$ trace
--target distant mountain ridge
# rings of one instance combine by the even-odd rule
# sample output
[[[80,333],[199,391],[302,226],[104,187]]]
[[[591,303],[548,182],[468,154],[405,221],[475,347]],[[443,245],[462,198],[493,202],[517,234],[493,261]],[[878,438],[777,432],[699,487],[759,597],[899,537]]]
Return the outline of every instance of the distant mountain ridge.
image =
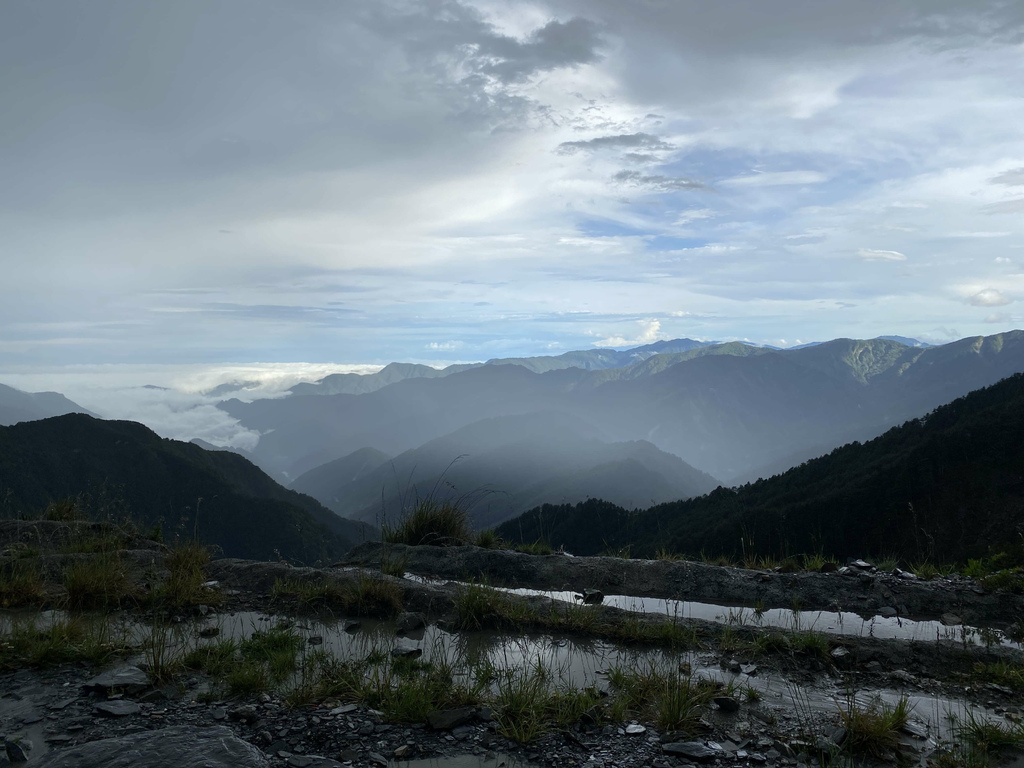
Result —
[[[0,428],[0,517],[35,516],[51,501],[84,494],[91,498],[94,513],[119,520],[127,516],[145,531],[160,522],[167,537],[197,533],[202,541],[220,546],[224,555],[266,560],[280,556],[305,563],[329,562],[363,539],[365,528],[341,519],[310,497],[281,487],[246,459],[230,451],[207,451],[196,445],[162,438],[141,424],[122,421],[106,421],[77,413]]]
[[[510,540],[531,542],[540,538],[580,555],[595,554],[607,548],[630,547],[633,554],[652,556],[658,548],[692,555],[809,553],[820,550],[839,557],[896,554],[910,561],[954,562],[1024,547],[1024,374],[1016,374],[989,387],[977,390],[890,430],[867,443],[851,443],[772,478],[733,489],[720,488],[700,498],[660,505],[635,514],[600,500],[576,505],[539,507],[499,527],[498,534]]]
[[[715,342],[702,342],[689,339],[677,339],[658,342],[621,351],[608,348],[572,351],[555,356],[540,356],[520,358],[495,358],[482,363],[457,364],[438,369],[426,365],[392,362],[375,374],[332,374],[314,383],[299,383],[288,391],[295,395],[365,394],[406,379],[419,378],[441,378],[477,367],[489,365],[517,365],[537,373],[568,368],[579,368],[585,370],[598,370],[628,366],[659,354],[681,353],[702,347],[712,346]]]
[[[72,413],[94,414],[60,394],[55,392],[28,393],[0,383],[0,426],[7,426],[21,422],[42,419]]]
[[[718,486],[718,481],[645,441],[607,442],[592,426],[566,413],[539,413],[483,419],[383,462],[381,453],[365,449],[301,475],[291,486],[309,493],[340,515],[369,523],[397,519],[419,498],[461,498],[470,500],[472,523],[478,528],[491,527],[542,502],[576,502],[596,495],[630,508],[703,494]],[[365,468],[367,459],[380,464],[349,479],[355,467]]]
[[[936,347],[910,347],[897,341],[839,339],[799,349],[774,350],[737,343],[700,345],[683,352],[657,352],[631,365],[593,370],[571,367],[536,373],[520,365],[483,365],[441,377],[405,379],[363,395],[293,396],[277,400],[225,401],[219,406],[261,436],[253,459],[280,477],[294,477],[311,468],[369,446],[394,457],[482,419],[546,412],[563,413],[591,426],[609,442],[644,441],[727,483],[790,455],[800,462],[811,451],[825,451],[849,441],[871,439],[894,425],[1024,369],[1024,332],[1013,331],[986,337],[974,337]]]

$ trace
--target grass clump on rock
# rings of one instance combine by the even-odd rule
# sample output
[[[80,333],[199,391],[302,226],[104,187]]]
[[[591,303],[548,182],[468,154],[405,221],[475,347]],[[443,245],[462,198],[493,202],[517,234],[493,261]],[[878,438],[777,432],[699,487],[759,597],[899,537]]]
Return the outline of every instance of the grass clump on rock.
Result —
[[[401,586],[393,580],[362,575],[356,582],[336,582],[325,579],[306,581],[295,579],[277,579],[271,589],[270,596],[272,600],[293,600],[303,608],[315,611],[330,611],[351,615],[381,617],[393,616],[402,610],[403,596]]]
[[[64,586],[67,591],[68,606],[73,609],[110,608],[136,603],[138,591],[130,576],[127,566],[117,553],[102,553],[85,556],[68,566],[64,574]]]
[[[883,760],[899,747],[899,732],[907,723],[912,708],[907,697],[902,697],[894,704],[875,701],[867,705],[861,705],[852,696],[845,707],[840,710],[841,723],[848,733],[843,748],[854,754]]]
[[[643,669],[635,670],[616,667],[609,670],[608,679],[616,694],[613,705],[614,719],[622,719],[629,713],[654,720],[663,731],[678,731],[693,732],[699,724],[703,708],[707,705],[716,690],[713,684],[676,671],[666,671],[651,665]]]
[[[427,499],[417,503],[413,510],[396,526],[382,525],[382,537],[384,542],[414,546],[424,545],[439,546],[456,546],[475,541],[476,537],[469,523],[468,511],[459,503],[451,500],[441,501]]]
[[[34,563],[19,560],[0,568],[0,608],[13,608],[40,604],[44,601],[45,593],[44,581]]]
[[[164,564],[168,571],[168,575],[164,582],[154,591],[152,598],[154,602],[177,608],[198,605],[216,605],[222,601],[222,595],[206,586],[207,579],[205,569],[211,558],[210,549],[196,540],[177,543],[165,557]]]
[[[92,621],[79,617],[71,618],[49,622],[40,621],[35,618],[16,620],[6,629],[0,631],[0,669],[15,669],[23,666],[42,667],[82,662],[94,665],[104,664],[117,655],[128,652],[127,635],[105,617]]]

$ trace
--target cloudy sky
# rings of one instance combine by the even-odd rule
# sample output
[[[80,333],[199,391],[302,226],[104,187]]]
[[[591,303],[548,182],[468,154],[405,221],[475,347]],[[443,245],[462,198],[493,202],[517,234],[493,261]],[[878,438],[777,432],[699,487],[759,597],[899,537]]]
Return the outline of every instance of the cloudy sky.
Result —
[[[379,363],[391,360],[463,361],[685,337],[788,343],[895,333],[936,341],[1024,326],[1024,3],[938,0],[683,0],[419,1],[101,0],[89,2],[52,1],[0,3],[0,372],[32,373],[69,365],[194,366],[240,363]]]

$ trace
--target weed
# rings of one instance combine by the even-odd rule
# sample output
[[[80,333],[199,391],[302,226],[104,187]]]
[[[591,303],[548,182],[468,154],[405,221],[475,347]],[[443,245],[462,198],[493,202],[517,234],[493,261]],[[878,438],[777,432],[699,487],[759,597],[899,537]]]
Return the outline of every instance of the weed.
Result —
[[[182,656],[181,663],[185,668],[204,671],[215,678],[224,678],[230,670],[239,654],[238,642],[231,638],[224,638],[209,644],[200,645],[187,652]]]
[[[64,575],[64,585],[67,591],[69,606],[74,609],[103,608],[118,607],[137,601],[137,589],[129,577],[126,565],[116,553],[100,553],[80,559],[68,566]]]
[[[68,497],[62,500],[50,502],[47,506],[43,514],[43,519],[50,521],[70,522],[82,519],[80,507],[77,499],[72,497]]]
[[[1020,568],[998,570],[990,575],[984,577],[980,580],[982,585],[987,589],[997,590],[1004,590],[1016,594],[1024,594],[1024,569]]]
[[[501,539],[492,528],[478,532],[476,539],[476,546],[487,549],[497,549],[502,547],[503,543]]]
[[[167,555],[164,563],[169,572],[167,578],[154,592],[152,598],[155,602],[179,608],[201,604],[214,605],[222,601],[220,593],[210,589],[206,585],[205,567],[211,559],[211,554],[208,548],[197,541],[188,541],[177,544]]]
[[[899,746],[899,730],[906,725],[912,708],[907,697],[902,697],[893,705],[884,702],[874,701],[866,706],[859,705],[851,694],[845,708],[840,708],[840,718],[848,733],[843,747],[856,755],[864,755],[879,759],[883,759]]]
[[[895,570],[899,567],[899,558],[893,555],[886,555],[874,560],[874,562],[879,572],[891,572]]]
[[[998,758],[1003,752],[1011,750],[1021,750],[1024,746],[1024,724],[1017,722],[1006,724],[989,720],[969,710],[964,717],[949,714],[954,736],[954,743],[940,753],[934,763],[937,768],[989,768],[993,763],[993,758]]]
[[[356,582],[335,582],[324,579],[317,581],[303,581],[295,579],[277,579],[271,589],[270,594],[271,600],[290,599],[297,601],[300,606],[312,610],[327,610],[338,611],[344,614],[364,616],[391,616],[402,609],[402,590],[400,585],[389,579],[364,575]]]
[[[455,501],[438,501],[427,499],[417,503],[413,510],[395,527],[384,525],[382,529],[382,538],[383,542],[413,545],[456,546],[474,540],[474,535],[469,523],[467,510]]]
[[[671,551],[665,547],[660,547],[655,553],[655,560],[662,560],[676,561],[684,559],[683,557],[677,553]]]
[[[36,619],[16,621],[7,630],[0,632],[0,668],[9,669],[21,666],[45,667],[61,664],[84,662],[95,665],[104,664],[116,655],[126,653],[128,649],[126,632],[105,618],[91,622],[79,617],[42,624]]]
[[[407,560],[406,556],[398,558],[392,558],[390,548],[386,548],[382,551],[381,562],[381,573],[398,578],[403,578],[406,572]]]
[[[487,628],[515,628],[539,622],[539,616],[524,601],[515,599],[507,593],[479,584],[468,584],[459,588],[455,598],[454,611],[456,628],[467,630]]]
[[[152,680],[158,684],[166,683],[173,679],[183,667],[183,663],[179,647],[170,624],[156,617],[151,627],[150,634],[144,645],[144,653],[147,672]]]
[[[35,564],[19,560],[0,570],[0,608],[10,608],[41,604],[44,600],[45,594],[43,580]]]
[[[620,716],[630,712],[654,720],[662,730],[679,730],[692,732],[699,722],[701,710],[709,701],[714,692],[712,684],[673,672],[664,672],[651,664],[639,670],[627,670],[617,667],[608,670],[608,680],[618,697],[612,708]]]
[[[631,545],[627,545],[620,548],[606,548],[599,556],[610,557],[627,560],[631,558]]]
[[[494,712],[500,734],[521,743],[532,742],[549,729],[550,714],[556,707],[557,700],[551,689],[547,676],[539,667],[527,666],[500,670],[495,681]],[[575,703],[574,711],[578,706],[578,699]],[[562,717],[563,722],[568,718]]]
[[[515,550],[527,554],[542,556],[550,555],[555,552],[550,545],[541,539],[538,539],[531,543],[520,543],[515,545]]]
[[[794,652],[825,662],[830,660],[831,645],[828,636],[820,632],[807,631],[803,632],[794,632],[790,639],[790,646]]]
[[[239,644],[240,657],[230,664],[224,676],[224,680],[231,695],[243,695],[264,691],[283,682],[296,669],[298,655],[304,644],[303,639],[289,629],[273,629],[254,632],[250,637]]]

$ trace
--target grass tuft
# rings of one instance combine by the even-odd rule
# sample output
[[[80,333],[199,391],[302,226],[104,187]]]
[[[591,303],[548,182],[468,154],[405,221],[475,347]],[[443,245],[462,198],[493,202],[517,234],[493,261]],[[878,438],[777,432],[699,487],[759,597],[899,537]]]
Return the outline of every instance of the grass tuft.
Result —
[[[441,546],[458,546],[475,540],[475,536],[469,524],[468,511],[455,501],[438,501],[428,499],[419,502],[412,511],[395,527],[386,525],[381,528],[383,542],[416,546],[424,545]]]
[[[22,560],[18,560],[0,569],[0,608],[10,608],[37,605],[41,605],[45,597],[44,582],[35,564]]]
[[[101,553],[88,556],[69,565],[64,574],[64,585],[68,594],[68,604],[73,609],[113,608],[137,602],[138,592],[129,575],[127,567],[117,553]]]
[[[324,579],[316,581],[303,581],[295,579],[277,579],[271,589],[270,596],[272,600],[290,599],[295,601],[303,608],[316,611],[326,610],[349,615],[384,617],[394,615],[402,609],[402,590],[400,585],[388,579],[363,575],[357,582],[335,582]]]
[[[880,759],[887,758],[899,745],[899,732],[907,723],[912,708],[907,697],[902,697],[893,705],[877,701],[865,706],[859,705],[851,695],[845,708],[840,709],[840,718],[848,733],[843,748],[854,754]]]

